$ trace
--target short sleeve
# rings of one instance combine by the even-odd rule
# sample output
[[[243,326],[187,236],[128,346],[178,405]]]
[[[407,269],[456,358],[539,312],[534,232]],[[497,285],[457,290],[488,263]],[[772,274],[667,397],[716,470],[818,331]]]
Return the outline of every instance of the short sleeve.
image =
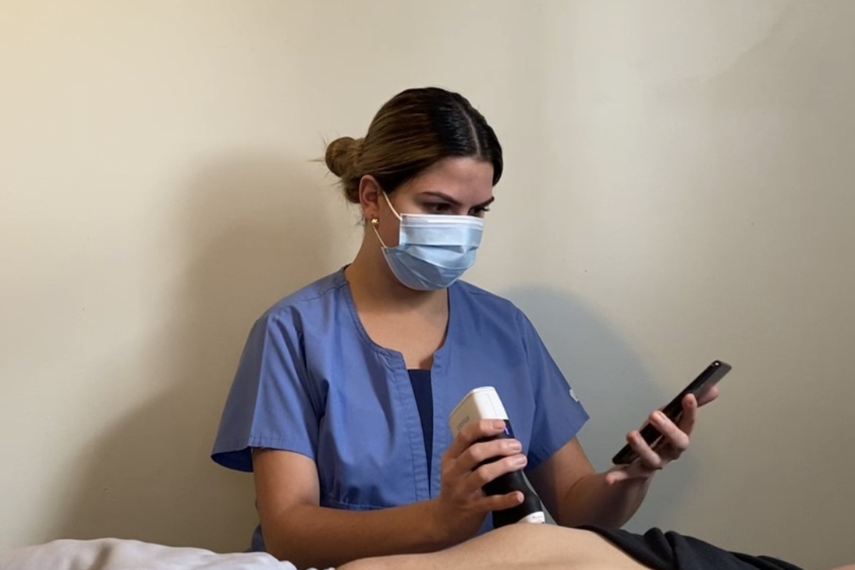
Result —
[[[274,314],[268,313],[254,324],[243,351],[238,368],[225,405],[211,457],[215,462],[228,468],[244,471],[252,471],[251,449],[255,447],[272,448],[300,453],[314,459],[316,455],[319,422],[308,382],[299,331],[286,311]]]
[[[532,469],[551,456],[573,438],[589,418],[587,413],[553,359],[531,322],[522,312],[518,312],[527,357],[531,380],[534,386],[535,409],[528,455],[528,469]]]

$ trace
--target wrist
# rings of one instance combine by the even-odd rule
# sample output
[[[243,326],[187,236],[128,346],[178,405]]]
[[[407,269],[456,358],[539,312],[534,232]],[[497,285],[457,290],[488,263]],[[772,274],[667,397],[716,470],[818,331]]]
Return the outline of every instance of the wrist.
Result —
[[[423,503],[425,511],[425,520],[427,523],[427,531],[432,549],[439,550],[447,548],[451,546],[455,543],[448,522],[448,518],[445,514],[437,497],[426,501]]]

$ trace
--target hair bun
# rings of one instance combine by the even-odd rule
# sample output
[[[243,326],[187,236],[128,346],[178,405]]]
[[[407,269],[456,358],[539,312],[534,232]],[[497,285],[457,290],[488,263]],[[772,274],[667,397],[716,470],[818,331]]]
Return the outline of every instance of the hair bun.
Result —
[[[348,173],[352,172],[361,150],[363,139],[355,139],[347,137],[341,137],[331,142],[327,147],[325,155],[325,162],[330,171],[337,176],[341,178],[348,178]]]

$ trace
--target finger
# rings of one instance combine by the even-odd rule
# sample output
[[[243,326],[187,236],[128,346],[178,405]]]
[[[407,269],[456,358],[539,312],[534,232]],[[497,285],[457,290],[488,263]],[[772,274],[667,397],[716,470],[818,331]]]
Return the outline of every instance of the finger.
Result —
[[[653,470],[663,469],[665,463],[659,454],[651,448],[641,436],[637,430],[628,435],[627,440],[632,448],[640,457],[635,461],[640,461],[644,467]]]
[[[461,474],[473,471],[482,463],[490,459],[510,456],[515,454],[519,454],[522,450],[522,445],[518,440],[512,439],[499,439],[485,442],[478,442],[473,444],[462,453],[455,462],[454,470]]]
[[[713,401],[718,398],[719,394],[719,390],[717,385],[715,385],[710,388],[702,393],[698,399],[698,407],[703,406]]]
[[[482,420],[478,422],[472,422],[463,427],[454,439],[449,447],[446,451],[447,456],[451,459],[456,459],[474,443],[479,440],[495,436],[504,431],[505,427],[505,422],[501,420]]]
[[[516,491],[510,493],[499,495],[486,495],[480,498],[475,501],[475,508],[481,512],[500,511],[517,506],[524,501],[524,496],[522,492]]]
[[[523,469],[527,463],[526,455],[518,454],[500,460],[483,465],[474,471],[466,478],[465,483],[464,492],[471,493],[481,488],[488,483],[505,474]]]
[[[682,406],[683,412],[678,422],[679,429],[689,436],[694,428],[698,414],[698,402],[694,395],[687,395],[682,402]]]
[[[663,436],[656,448],[663,444],[674,449],[677,456],[687,449],[689,444],[689,436],[685,429],[691,430],[691,426],[688,422],[693,421],[689,413],[684,413],[679,426],[665,416],[662,412],[656,411],[651,416],[651,421]]]

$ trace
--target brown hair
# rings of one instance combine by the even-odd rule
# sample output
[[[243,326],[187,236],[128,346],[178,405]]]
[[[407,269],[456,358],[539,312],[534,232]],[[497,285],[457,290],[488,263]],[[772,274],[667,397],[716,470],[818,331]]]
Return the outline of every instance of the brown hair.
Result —
[[[431,165],[447,157],[475,157],[493,164],[493,185],[500,180],[503,169],[502,149],[495,133],[486,120],[462,95],[436,87],[404,90],[384,104],[375,116],[364,138],[341,137],[331,142],[326,149],[325,162],[332,173],[339,177],[345,196],[350,202],[359,203],[359,186],[361,178],[366,175],[373,175],[386,193],[390,193]]]

